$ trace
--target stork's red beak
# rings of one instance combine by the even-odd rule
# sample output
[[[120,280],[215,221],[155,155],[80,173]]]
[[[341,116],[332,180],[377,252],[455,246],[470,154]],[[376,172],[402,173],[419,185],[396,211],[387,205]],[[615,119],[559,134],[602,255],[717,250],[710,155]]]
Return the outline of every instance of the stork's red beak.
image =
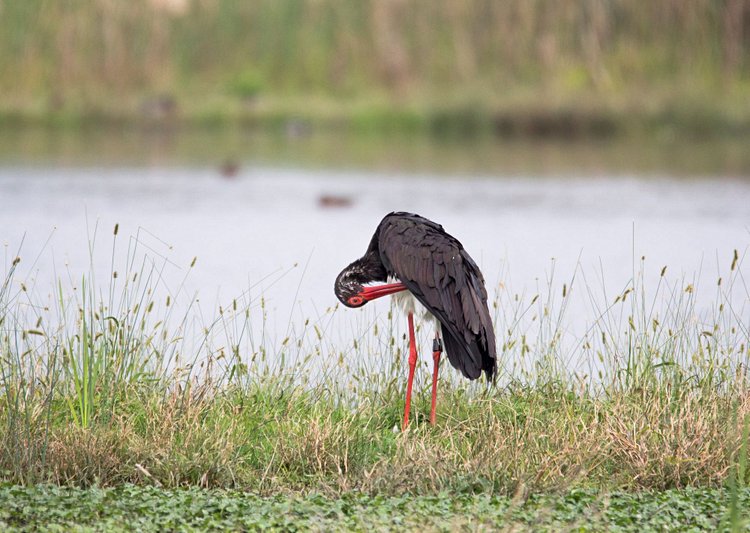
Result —
[[[371,301],[378,298],[399,292],[408,289],[403,283],[391,283],[393,284],[388,284],[366,287],[363,288],[359,295],[367,301]]]

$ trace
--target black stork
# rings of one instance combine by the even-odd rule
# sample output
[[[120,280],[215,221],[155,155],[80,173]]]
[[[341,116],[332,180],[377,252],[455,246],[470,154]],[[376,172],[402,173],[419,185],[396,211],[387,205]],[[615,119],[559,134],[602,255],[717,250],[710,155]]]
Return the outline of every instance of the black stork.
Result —
[[[441,225],[415,214],[404,212],[392,212],[385,216],[378,226],[363,257],[350,264],[336,278],[334,290],[337,297],[346,307],[357,308],[383,296],[394,294],[408,316],[409,342],[409,371],[402,429],[408,427],[413,378],[417,359],[413,314],[418,313],[433,321],[436,329],[433,344],[433,371],[430,422],[434,425],[439,363],[442,351],[441,334],[450,364],[470,380],[478,379],[483,370],[488,380],[493,377],[496,367],[496,349],[494,332],[487,302],[487,294],[482,273],[458,240],[446,232]]]

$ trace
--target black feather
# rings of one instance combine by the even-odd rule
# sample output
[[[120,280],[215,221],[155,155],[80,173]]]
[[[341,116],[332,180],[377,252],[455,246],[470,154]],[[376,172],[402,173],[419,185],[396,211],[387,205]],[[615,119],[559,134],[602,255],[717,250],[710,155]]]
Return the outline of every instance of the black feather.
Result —
[[[368,254],[377,254],[388,274],[399,279],[409,290],[440,322],[447,355],[450,363],[469,379],[477,379],[483,370],[490,379],[494,375],[496,367],[496,346],[492,322],[487,303],[487,294],[483,277],[478,267],[457,239],[445,232],[441,225],[415,214],[400,212],[387,214],[379,225],[368,247]]]

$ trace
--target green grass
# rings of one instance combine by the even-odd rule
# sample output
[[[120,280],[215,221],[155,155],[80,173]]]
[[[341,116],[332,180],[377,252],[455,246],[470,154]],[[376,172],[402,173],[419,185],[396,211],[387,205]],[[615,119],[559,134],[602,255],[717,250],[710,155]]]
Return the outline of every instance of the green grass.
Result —
[[[0,478],[7,484],[50,484],[70,489],[3,489],[34,497],[78,501],[72,486],[90,490],[92,520],[109,519],[122,525],[130,494],[168,521],[181,514],[156,499],[217,499],[216,505],[257,505],[269,512],[231,520],[282,520],[270,510],[299,501],[312,520],[330,506],[360,506],[350,520],[391,520],[367,504],[371,500],[408,509],[404,495],[416,493],[422,514],[436,517],[435,527],[444,527],[434,507],[446,504],[445,493],[458,498],[445,516],[501,519],[555,527],[556,521],[624,521],[636,507],[673,509],[632,520],[684,521],[691,512],[704,528],[728,514],[727,523],[741,524],[747,491],[748,382],[745,370],[750,354],[745,277],[741,253],[728,259],[707,312],[699,312],[694,279],[671,279],[667,268],[656,269],[657,286],[646,291],[647,263],[633,264],[633,279],[617,294],[601,294],[582,270],[560,285],[551,274],[538,294],[516,294],[501,286],[493,302],[499,345],[500,380],[495,388],[459,380],[447,365],[443,368],[436,427],[428,425],[429,391],[426,369],[420,369],[411,427],[399,432],[404,386],[404,336],[393,313],[377,317],[330,308],[313,320],[290,319],[287,338],[275,340],[266,329],[266,301],[243,296],[223,304],[209,317],[178,287],[167,290],[160,280],[166,260],[139,249],[137,237],[122,251],[116,227],[109,254],[112,269],[106,279],[57,280],[50,295],[39,280],[28,284],[17,275],[21,259],[10,260],[0,290]],[[585,294],[598,318],[572,347],[565,338],[570,297]],[[12,525],[43,518],[44,508],[27,505],[1,517]],[[351,327],[354,344],[338,345],[332,327]],[[568,370],[572,360],[591,363],[586,372]],[[196,492],[196,488],[240,490],[251,494]],[[108,516],[102,497],[123,502]],[[101,241],[94,231],[91,242],[92,264]],[[224,519],[219,510],[194,520]],[[509,511],[509,499],[531,505]],[[149,487],[191,490],[162,493]],[[347,512],[338,510],[329,519],[336,522]]]
[[[47,531],[200,531],[204,530],[353,531],[377,530],[382,531],[424,530],[433,531],[517,530],[552,531],[714,531],[730,525],[727,521],[730,496],[727,490],[689,488],[682,490],[655,491],[632,493],[577,490],[556,494],[532,496],[525,500],[499,496],[446,492],[430,495],[372,496],[350,492],[337,499],[315,494],[294,496],[280,495],[265,497],[227,490],[176,489],[170,490],[129,485],[110,489],[95,488],[83,489],[42,486],[27,488],[15,486],[0,486],[0,526],[6,531],[26,530]],[[739,504],[745,508],[750,504],[750,490],[739,492]],[[734,521],[734,531],[747,530],[747,521]]]

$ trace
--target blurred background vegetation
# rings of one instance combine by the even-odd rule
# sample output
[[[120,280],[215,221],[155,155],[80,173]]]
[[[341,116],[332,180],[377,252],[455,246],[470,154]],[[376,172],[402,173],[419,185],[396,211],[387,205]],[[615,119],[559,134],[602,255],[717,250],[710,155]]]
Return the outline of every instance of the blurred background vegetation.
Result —
[[[465,134],[485,131],[504,136],[604,136],[632,132],[673,130],[690,135],[733,135],[750,133],[750,0],[468,0],[250,0],[0,0],[0,124],[17,126],[32,123],[72,126],[88,123],[172,122],[176,124],[252,124],[289,126],[290,119],[303,121],[294,127],[343,127],[366,131],[422,131]]]

